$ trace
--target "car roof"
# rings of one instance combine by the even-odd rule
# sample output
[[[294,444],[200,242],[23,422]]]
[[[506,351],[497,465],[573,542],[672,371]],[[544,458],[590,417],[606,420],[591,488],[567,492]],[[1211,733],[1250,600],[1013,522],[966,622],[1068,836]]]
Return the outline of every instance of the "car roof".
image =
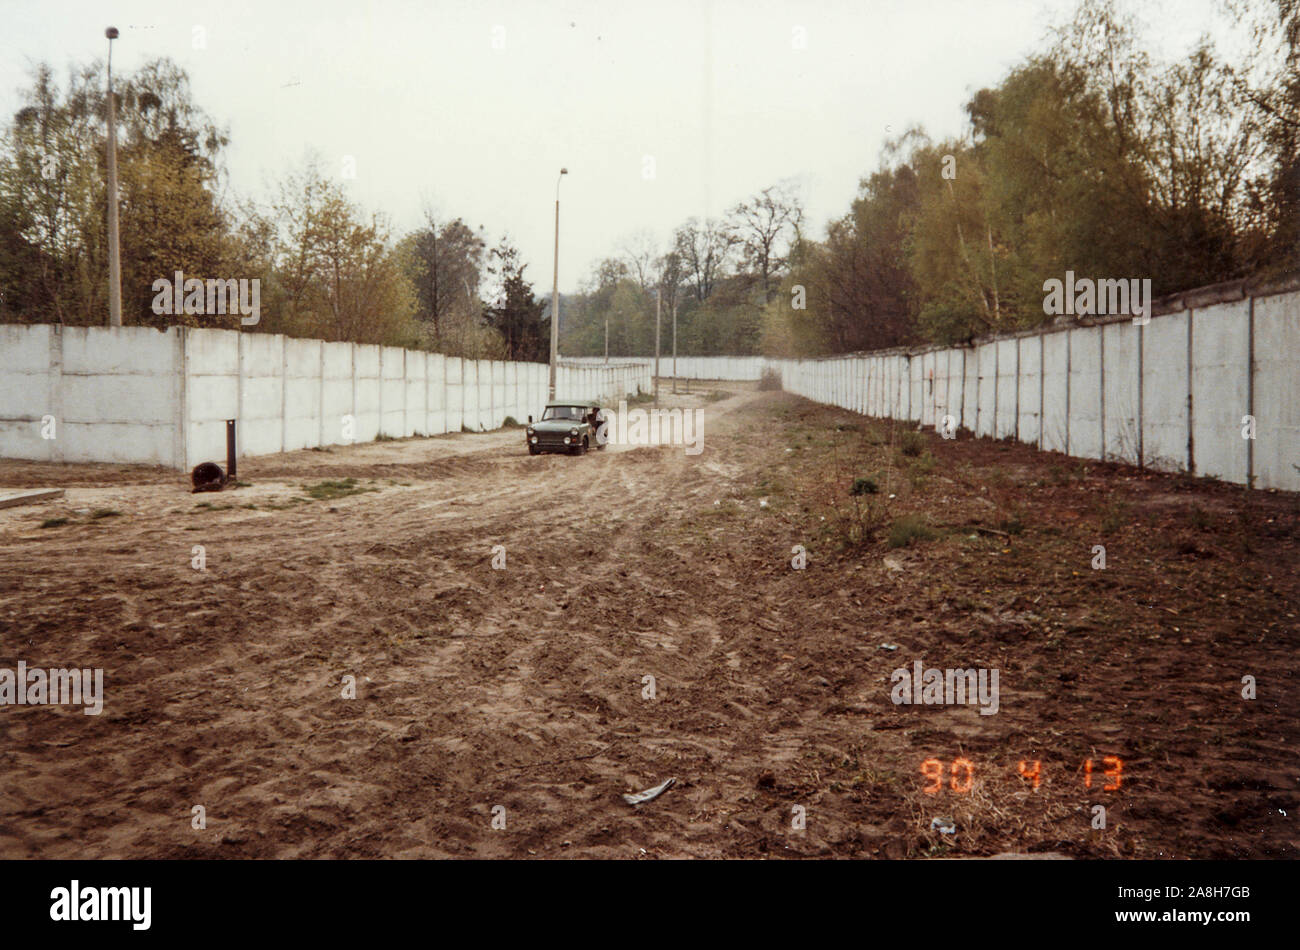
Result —
[[[593,401],[573,400],[557,400],[546,403],[546,408],[559,407],[579,407],[598,406],[598,403]]]

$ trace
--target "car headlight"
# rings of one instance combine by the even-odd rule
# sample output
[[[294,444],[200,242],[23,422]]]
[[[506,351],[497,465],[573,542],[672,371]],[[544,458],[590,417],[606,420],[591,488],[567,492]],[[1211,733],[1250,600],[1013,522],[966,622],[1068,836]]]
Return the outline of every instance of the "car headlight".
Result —
[[[532,426],[528,426],[526,431],[529,436],[532,436],[534,433],[534,429]]]
[[[536,436],[531,436],[529,441],[533,444],[537,444],[538,440]]]
[[[575,437],[578,435],[578,429],[575,427],[570,430],[570,436]]]
[[[563,444],[568,445],[569,445],[571,441],[569,437],[565,437],[563,440]]]

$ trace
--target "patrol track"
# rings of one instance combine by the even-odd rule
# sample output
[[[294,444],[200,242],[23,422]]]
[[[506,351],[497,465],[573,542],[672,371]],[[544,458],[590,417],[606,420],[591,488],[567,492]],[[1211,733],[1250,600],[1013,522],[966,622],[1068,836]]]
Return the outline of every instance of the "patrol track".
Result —
[[[730,399],[706,404],[703,455],[665,447],[529,458],[517,431],[374,444],[242,461],[239,491],[192,497],[178,474],[129,468],[0,462],[0,484],[68,486],[60,502],[0,513],[0,665],[105,667],[104,715],[57,707],[0,709],[0,770],[19,778],[0,787],[0,857],[410,857],[883,856],[1047,850],[1094,856],[1295,856],[1294,835],[1272,813],[1297,806],[1288,777],[1299,732],[1295,715],[1295,503],[1259,498],[1237,554],[1227,528],[1202,533],[1192,543],[1223,558],[1207,563],[1178,554],[1187,532],[1176,524],[1112,540],[1116,568],[1078,581],[1064,565],[1096,539],[1091,493],[1121,490],[1141,512],[1207,507],[1212,522],[1231,524],[1232,490],[1162,478],[1120,481],[1116,467],[1059,488],[1021,488],[1053,462],[1022,447],[929,440],[942,465],[928,489],[899,486],[900,504],[927,505],[936,518],[959,526],[1023,502],[1028,529],[1005,558],[1002,540],[951,538],[898,553],[902,574],[882,567],[883,543],[846,555],[818,533],[828,460],[815,446],[856,418],[786,396],[735,390]],[[1004,711],[986,719],[971,709],[909,709],[888,703],[889,642],[932,665],[1000,665]],[[1125,754],[1134,770],[1128,797],[1114,796],[1112,833],[1091,832],[1074,761],[1092,750]],[[915,768],[928,755],[978,760],[981,780],[969,800],[926,798]],[[1269,701],[1243,710],[1231,687],[1241,670],[1271,671]],[[301,501],[302,486],[345,477],[376,490],[328,501]],[[1052,778],[1038,795],[1003,777],[1024,756],[1040,757]],[[620,796],[675,776],[679,782],[659,799],[633,810]],[[954,843],[928,831],[933,813],[953,814],[961,832]],[[995,465],[1013,480],[996,502],[985,494]],[[808,571],[789,569],[793,542],[813,551]],[[807,808],[808,830],[791,833],[791,806]],[[356,677],[356,699],[342,699],[342,676]],[[191,568],[193,545],[204,546],[206,571]],[[505,547],[505,570],[491,569],[493,546]],[[1150,637],[1194,638],[1174,651]],[[207,828],[191,827],[193,806],[204,806]],[[42,530],[41,520],[58,515],[73,523]],[[493,829],[494,806],[504,807],[505,830]]]

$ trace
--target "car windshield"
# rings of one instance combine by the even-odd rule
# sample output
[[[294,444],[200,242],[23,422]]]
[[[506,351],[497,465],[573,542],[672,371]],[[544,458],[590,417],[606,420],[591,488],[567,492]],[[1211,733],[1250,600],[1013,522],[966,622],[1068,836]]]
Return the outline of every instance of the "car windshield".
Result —
[[[582,421],[585,417],[585,408],[578,406],[555,406],[546,408],[542,417],[543,420],[561,420]]]

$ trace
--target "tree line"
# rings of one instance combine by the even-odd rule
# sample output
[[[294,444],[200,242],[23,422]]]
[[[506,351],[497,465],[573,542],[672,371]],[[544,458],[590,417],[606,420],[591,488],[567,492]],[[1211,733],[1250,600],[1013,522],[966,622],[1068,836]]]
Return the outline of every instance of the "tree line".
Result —
[[[271,199],[260,203],[232,194],[223,159],[230,135],[193,101],[186,73],[165,57],[115,81],[118,121],[118,167],[124,324],[162,327],[175,324],[238,328],[238,314],[155,313],[153,282],[181,273],[185,279],[259,279],[262,320],[250,331],[421,348],[474,358],[545,360],[549,347],[549,319],[525,276],[526,265],[508,236],[489,247],[482,229],[427,209],[420,227],[397,236],[384,215],[368,213],[349,197],[341,174],[328,173],[312,155],[276,182]],[[48,65],[39,65],[0,141],[0,322],[104,325],[108,306],[107,174],[107,99],[100,62],[73,68],[62,86]]]
[[[1230,12],[1249,28],[1254,52],[1232,63],[1203,38],[1183,61],[1155,65],[1132,18],[1119,15],[1111,0],[1085,0],[1046,51],[1018,64],[997,86],[976,92],[965,105],[969,128],[960,139],[936,141],[916,127],[888,143],[879,168],[863,179],[849,211],[828,226],[823,239],[799,242],[781,294],[765,315],[764,351],[772,355],[806,355],[867,350],[914,342],[958,342],[990,332],[1033,326],[1052,318],[1044,313],[1044,282],[1071,272],[1096,279],[1151,278],[1154,296],[1242,277],[1279,275],[1300,270],[1300,0],[1271,0],[1267,6],[1229,0]],[[805,288],[806,310],[791,306],[794,285]]]
[[[1045,46],[966,102],[962,135],[936,141],[918,126],[889,141],[846,212],[811,234],[794,181],[779,181],[713,217],[690,217],[663,240],[634,231],[594,265],[577,292],[561,298],[560,352],[575,355],[643,355],[654,352],[656,303],[663,318],[663,352],[669,352],[674,316],[680,353],[797,356],[866,350],[919,342],[952,342],[1043,322],[1044,282],[1067,272],[1103,279],[1151,278],[1154,295],[1241,277],[1300,270],[1300,0],[1222,0],[1251,38],[1251,52],[1230,62],[1207,37],[1179,62],[1156,64],[1134,21],[1108,0],[1085,0]],[[223,160],[230,136],[192,100],[185,72],[163,57],[118,82],[123,314],[127,325],[197,324],[237,327],[238,315],[155,314],[153,281],[170,276],[260,279],[262,321],[253,331],[424,348],[475,358],[545,359],[549,348],[550,301],[535,294],[523,257],[507,236],[491,245],[482,228],[428,208],[418,228],[396,235],[386,217],[359,208],[338,176],[311,157],[278,181],[272,199],[259,203],[231,193]],[[104,323],[107,311],[106,104],[100,63],[74,68],[61,88],[48,65],[38,67],[0,141],[0,322]]]
[[[562,349],[589,355],[602,354],[607,320],[610,355],[643,355],[654,351],[654,297],[660,289],[664,307],[677,302],[680,353],[809,356],[930,342],[952,343],[992,332],[1037,325],[1044,321],[1044,282],[1070,272],[1095,279],[1150,279],[1154,296],[1241,277],[1279,275],[1300,268],[1300,0],[1224,0],[1252,39],[1252,53],[1232,63],[1205,38],[1182,60],[1163,65],[1153,62],[1134,19],[1120,14],[1112,0],[1084,0],[1043,51],[1016,65],[997,86],[977,91],[965,105],[967,127],[958,138],[935,140],[916,126],[886,143],[878,168],[862,179],[852,206],[817,235],[808,232],[793,189],[777,185],[736,206],[720,221],[690,219],[676,230],[659,256],[646,236],[630,239],[594,268],[581,294],[562,308]]]

